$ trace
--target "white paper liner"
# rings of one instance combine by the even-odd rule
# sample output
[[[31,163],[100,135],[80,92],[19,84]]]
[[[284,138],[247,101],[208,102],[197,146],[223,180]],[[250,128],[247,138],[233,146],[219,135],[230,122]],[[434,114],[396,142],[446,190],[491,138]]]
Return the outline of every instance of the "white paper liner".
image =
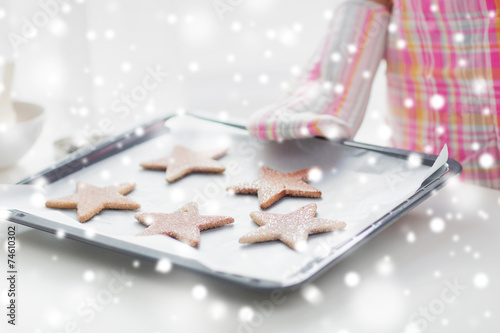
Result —
[[[417,190],[425,179],[447,162],[446,146],[433,166],[413,165],[404,160],[376,152],[348,147],[331,142],[313,139],[280,143],[259,141],[238,130],[229,127],[187,117],[177,117],[168,122],[171,133],[149,141],[110,157],[43,188],[29,185],[0,185],[0,208],[17,209],[60,223],[62,231],[68,225],[164,252],[167,258],[169,253],[193,259],[215,271],[255,278],[281,283],[288,279],[307,262],[340,246],[401,203]],[[277,213],[288,213],[310,203],[318,204],[318,217],[346,221],[346,230],[310,236],[305,252],[295,252],[279,241],[248,245],[239,244],[238,238],[258,227],[249,216],[250,212],[260,210],[256,195],[230,195],[224,190],[228,185],[257,179],[259,165],[265,165],[283,172],[293,171],[316,166],[321,170],[322,178],[309,183],[324,192],[322,198],[285,198],[265,211]],[[77,221],[75,210],[56,210],[43,207],[45,200],[74,193],[77,181],[83,181],[99,186],[104,186],[126,182],[137,182],[136,190],[126,196],[142,204],[141,212],[171,212],[190,201],[199,202],[200,215],[222,215],[235,217],[235,224],[202,232],[200,246],[196,249],[167,236],[134,236],[146,227],[134,219],[135,212],[105,210],[83,225]],[[169,155],[177,143],[198,151],[215,147],[230,146],[230,151],[220,161],[227,166],[226,174],[192,174],[172,184],[166,183],[164,172],[144,170],[139,166],[140,162]]]

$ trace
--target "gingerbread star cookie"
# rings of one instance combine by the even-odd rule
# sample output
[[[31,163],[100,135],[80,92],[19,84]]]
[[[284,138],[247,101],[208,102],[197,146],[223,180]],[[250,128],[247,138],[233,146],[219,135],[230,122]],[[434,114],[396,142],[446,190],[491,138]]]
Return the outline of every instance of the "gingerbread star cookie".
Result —
[[[83,223],[87,221],[100,212],[105,209],[134,210],[140,208],[140,204],[124,196],[132,191],[135,187],[135,183],[126,183],[115,186],[99,187],[83,182],[78,182],[77,187],[77,193],[72,195],[50,200],[46,202],[46,207],[64,209],[77,209],[78,220]]]
[[[136,235],[138,236],[160,234],[166,235],[172,237],[193,247],[198,247],[200,240],[200,230],[218,227],[235,222],[232,217],[222,216],[203,216],[199,215],[197,202],[190,202],[172,213],[136,213],[135,218],[140,222],[148,226],[145,230]]]
[[[307,245],[308,234],[320,233],[329,231],[342,229],[346,226],[345,222],[324,219],[315,217],[317,208],[317,204],[309,204],[293,212],[286,214],[281,214],[261,212],[252,212],[249,216],[261,227],[240,238],[239,242],[243,244],[276,240],[280,240],[294,250],[302,250]]]
[[[285,196],[308,197],[321,197],[322,193],[317,189],[306,183],[310,169],[306,169],[294,172],[284,173],[262,166],[259,170],[259,179],[252,182],[240,184],[228,187],[227,190],[242,194],[257,194],[260,206],[263,209],[267,208]]]
[[[141,165],[144,169],[159,170],[166,170],[166,180],[169,182],[173,182],[183,177],[188,174],[195,172],[214,173],[221,173],[225,171],[225,167],[221,163],[215,160],[220,158],[226,154],[227,149],[215,149],[203,152],[194,152],[182,146],[176,146],[171,156],[141,163]]]

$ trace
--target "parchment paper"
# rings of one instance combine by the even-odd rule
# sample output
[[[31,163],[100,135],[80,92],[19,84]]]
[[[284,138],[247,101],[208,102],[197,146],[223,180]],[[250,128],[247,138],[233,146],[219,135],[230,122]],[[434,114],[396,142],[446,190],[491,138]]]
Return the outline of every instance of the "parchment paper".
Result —
[[[166,256],[174,254],[193,259],[215,271],[278,282],[288,279],[312,257],[322,256],[339,247],[413,194],[427,177],[447,162],[447,152],[445,148],[432,168],[372,151],[344,146],[337,143],[314,139],[279,143],[268,143],[251,138],[243,131],[188,117],[177,117],[167,123],[171,133],[146,142],[88,167],[52,184],[44,186],[20,185],[0,185],[0,208],[17,209],[59,222],[62,230],[68,225],[87,230],[90,238],[94,233],[102,234],[163,252]],[[249,245],[240,245],[237,239],[258,227],[249,216],[250,212],[260,210],[256,195],[229,195],[225,189],[228,185],[257,179],[259,165],[265,165],[283,172],[296,171],[304,168],[318,167],[310,184],[324,192],[322,198],[285,198],[265,211],[277,213],[288,213],[310,203],[318,204],[318,217],[346,221],[346,230],[310,236],[305,252],[295,252],[279,241]],[[146,227],[134,220],[135,212],[105,210],[85,224],[77,222],[75,210],[55,210],[44,207],[45,200],[75,193],[77,180],[100,186],[129,182],[137,183],[136,188],[128,197],[140,203],[142,212],[172,212],[189,201],[197,201],[202,215],[223,215],[235,217],[235,224],[202,232],[200,246],[196,249],[167,236],[159,235],[139,237],[135,235]],[[164,172],[144,170],[139,166],[140,162],[169,155],[177,143],[198,151],[215,147],[230,147],[228,154],[219,160],[228,167],[224,174],[192,174],[172,184],[166,183]]]

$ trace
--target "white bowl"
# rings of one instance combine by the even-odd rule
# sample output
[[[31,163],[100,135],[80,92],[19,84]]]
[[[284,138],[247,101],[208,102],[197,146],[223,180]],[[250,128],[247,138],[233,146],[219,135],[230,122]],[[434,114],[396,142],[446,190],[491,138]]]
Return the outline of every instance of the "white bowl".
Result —
[[[33,145],[39,136],[43,126],[44,114],[44,109],[40,106],[33,104],[22,102],[14,101],[14,105],[17,115],[17,122],[15,125],[4,128],[0,128],[0,168],[5,168],[13,165],[27,153]]]

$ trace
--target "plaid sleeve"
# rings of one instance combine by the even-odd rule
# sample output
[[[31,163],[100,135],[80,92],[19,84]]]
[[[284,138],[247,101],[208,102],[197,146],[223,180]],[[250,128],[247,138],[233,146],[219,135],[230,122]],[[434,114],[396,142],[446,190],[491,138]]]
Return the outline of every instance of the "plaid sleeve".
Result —
[[[323,41],[311,60],[307,71],[296,84],[292,92],[282,99],[255,112],[251,117],[247,127],[252,136],[270,140],[280,140],[318,136],[330,138],[352,138],[360,126],[369,98],[373,77],[384,54],[388,24],[390,16],[389,10],[384,6],[368,0],[347,1],[338,7]]]

